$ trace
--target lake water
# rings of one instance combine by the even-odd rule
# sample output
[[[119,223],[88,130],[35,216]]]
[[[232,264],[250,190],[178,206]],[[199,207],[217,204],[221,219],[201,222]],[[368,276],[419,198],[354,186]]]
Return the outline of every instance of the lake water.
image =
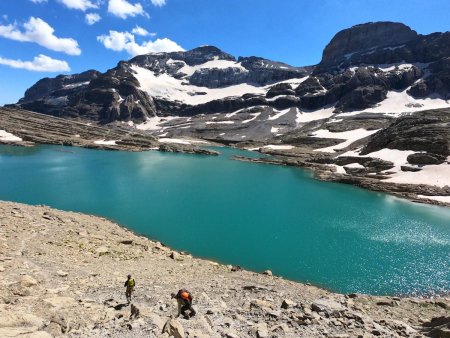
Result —
[[[429,294],[450,292],[450,209],[416,204],[347,185],[314,180],[309,171],[296,168],[246,163],[229,160],[232,154],[250,154],[236,150],[223,148],[219,157],[153,152],[136,153],[92,150],[73,147],[45,146],[30,148],[0,146],[0,199],[33,204],[45,204],[59,209],[78,211],[108,217],[131,229],[179,250],[187,251],[195,255],[242,266],[255,271],[272,270],[274,274],[298,281],[309,282],[342,293],[359,292],[377,294]]]

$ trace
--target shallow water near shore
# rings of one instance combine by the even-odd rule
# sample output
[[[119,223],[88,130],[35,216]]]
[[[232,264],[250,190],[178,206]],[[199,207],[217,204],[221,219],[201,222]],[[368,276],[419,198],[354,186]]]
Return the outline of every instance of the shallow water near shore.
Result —
[[[31,148],[0,146],[0,199],[33,204],[44,204],[60,209],[77,211],[108,217],[135,231],[160,241],[174,248],[229,264],[236,264],[255,271],[270,269],[276,275],[303,282],[308,282],[338,292],[347,293],[354,292],[395,295],[427,295],[450,292],[450,209],[412,203],[380,193],[368,191],[347,185],[313,180],[310,172],[304,169],[241,162],[228,160],[234,154],[249,155],[249,153],[227,148],[220,148],[222,155],[218,157],[154,152],[136,153],[92,150],[74,147],[42,146]]]

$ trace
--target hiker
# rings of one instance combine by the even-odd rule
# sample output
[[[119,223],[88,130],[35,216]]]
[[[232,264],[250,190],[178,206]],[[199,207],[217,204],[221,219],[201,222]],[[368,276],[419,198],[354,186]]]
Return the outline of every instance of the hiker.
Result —
[[[195,316],[196,312],[192,306],[192,296],[190,292],[184,289],[180,289],[177,294],[173,293],[171,294],[171,298],[175,298],[177,300],[178,308],[178,312],[177,317],[179,317],[181,313],[185,319],[189,319],[191,317]],[[190,311],[189,315],[185,312],[188,310]]]
[[[131,301],[131,296],[135,286],[135,281],[131,276],[131,274],[130,273],[127,277],[127,279],[124,285],[126,288],[126,298],[128,303],[132,302]]]

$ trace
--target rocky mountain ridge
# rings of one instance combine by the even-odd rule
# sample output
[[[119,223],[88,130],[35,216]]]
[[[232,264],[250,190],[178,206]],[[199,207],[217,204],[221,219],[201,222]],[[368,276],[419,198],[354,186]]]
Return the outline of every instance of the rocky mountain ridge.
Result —
[[[27,109],[59,116],[88,118],[98,122],[128,121],[143,122],[154,115],[190,116],[199,114],[230,113],[239,109],[255,107],[263,105],[279,109],[291,107],[314,110],[333,104],[337,112],[367,109],[385,100],[389,91],[402,91],[407,89],[407,94],[414,98],[424,98],[434,95],[447,99],[450,91],[450,32],[420,35],[403,24],[387,22],[378,22],[359,25],[339,32],[324,49],[322,60],[316,67],[295,67],[257,57],[234,57],[212,46],[205,46],[184,52],[159,53],[137,56],[128,61],[123,61],[103,74],[93,70],[78,74],[40,80],[28,90],[18,104]],[[216,90],[235,87],[232,91],[224,91],[218,95],[212,95],[207,89]],[[181,91],[187,98],[180,97]]]

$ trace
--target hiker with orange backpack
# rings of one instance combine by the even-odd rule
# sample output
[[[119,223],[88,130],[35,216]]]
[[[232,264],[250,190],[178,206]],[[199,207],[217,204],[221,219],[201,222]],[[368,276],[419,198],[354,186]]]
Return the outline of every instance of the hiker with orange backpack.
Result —
[[[189,319],[191,317],[195,316],[196,312],[192,306],[192,296],[190,292],[185,289],[180,289],[177,294],[173,293],[171,294],[171,298],[175,298],[177,300],[178,308],[178,312],[177,317],[179,317],[181,313],[185,319]],[[189,315],[185,312],[189,309]]]

